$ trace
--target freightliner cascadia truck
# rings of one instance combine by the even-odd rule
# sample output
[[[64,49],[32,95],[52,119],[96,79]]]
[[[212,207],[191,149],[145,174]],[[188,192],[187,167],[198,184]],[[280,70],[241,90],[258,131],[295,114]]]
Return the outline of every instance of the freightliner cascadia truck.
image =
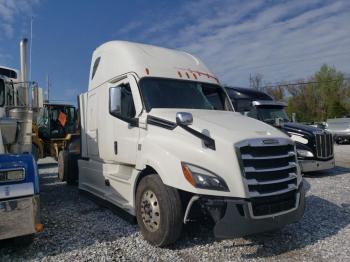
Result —
[[[32,149],[32,124],[33,110],[37,109],[42,103],[41,89],[37,87],[31,88],[26,76],[26,48],[27,40],[25,39],[20,42],[21,52],[21,72],[7,67],[0,66],[0,240],[5,239],[32,234],[40,231],[44,228],[40,222],[39,189],[39,182],[37,165],[31,153]],[[32,104],[29,98],[34,94]]]
[[[274,126],[287,134],[295,141],[298,160],[301,167],[301,172],[313,172],[330,169],[335,167],[333,138],[331,132],[319,128],[298,123],[290,120],[285,111],[286,104],[282,102],[276,102],[270,96],[263,92],[253,89],[233,87],[234,88],[227,88],[227,91],[232,101],[236,111]]]
[[[119,207],[136,217],[142,234],[147,241],[156,246],[163,246],[173,243],[180,237],[183,225],[202,217],[207,217],[212,221],[214,234],[217,238],[231,238],[274,229],[298,221],[304,213],[304,192],[302,179],[296,157],[295,144],[286,134],[267,124],[235,113],[229,97],[217,79],[199,59],[187,53],[154,46],[120,41],[111,41],[100,46],[93,53],[89,78],[88,91],[79,96],[81,127],[81,156],[78,161],[79,175],[79,189]]]

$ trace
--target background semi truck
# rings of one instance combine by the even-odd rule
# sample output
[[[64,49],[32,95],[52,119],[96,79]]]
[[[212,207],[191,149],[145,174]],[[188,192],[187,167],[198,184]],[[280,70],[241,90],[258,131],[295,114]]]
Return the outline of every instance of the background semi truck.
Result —
[[[299,162],[302,172],[312,172],[334,168],[335,164],[334,155],[334,149],[332,133],[323,129],[298,123],[290,120],[285,110],[286,104],[282,102],[277,102],[273,100],[273,98],[261,91],[245,88],[232,87],[226,89],[235,107],[236,111],[274,126],[287,134],[295,141],[297,154]]]
[[[32,146],[32,125],[33,109],[37,110],[42,102],[41,92],[38,87],[31,88],[26,76],[26,46],[27,40],[23,39],[20,44],[21,50],[21,72],[7,67],[0,67],[0,240],[19,236],[28,235],[42,230],[43,226],[40,224],[39,187],[39,180],[38,176],[37,165],[31,154]],[[33,104],[29,103],[31,95],[31,91],[33,91]]]
[[[95,50],[92,57],[88,91],[79,96],[79,104],[81,124],[81,155],[78,161],[79,173],[79,189],[115,205],[136,216],[142,234],[152,245],[161,246],[171,244],[180,237],[183,225],[200,217],[206,217],[212,221],[215,236],[219,238],[230,238],[274,229],[299,220],[304,212],[304,192],[302,179],[297,161],[294,142],[284,133],[265,123],[235,113],[225,89],[220,86],[218,80],[199,59],[187,53],[153,46],[120,41],[112,41],[102,45]]]

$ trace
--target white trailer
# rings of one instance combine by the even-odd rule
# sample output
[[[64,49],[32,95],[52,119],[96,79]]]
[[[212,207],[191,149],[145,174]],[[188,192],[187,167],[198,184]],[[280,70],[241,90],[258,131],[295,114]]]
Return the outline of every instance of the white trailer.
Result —
[[[199,59],[187,53],[148,45],[113,40],[102,45],[95,50],[92,57],[88,91],[79,96],[81,120],[81,158],[78,162],[79,172],[79,189],[105,200],[125,210],[136,217],[144,238],[154,245],[161,246],[171,244],[179,238],[183,224],[206,215],[213,222],[215,235],[219,238],[229,238],[274,229],[299,220],[304,212],[304,193],[302,179],[297,162],[294,143],[287,135],[264,123],[235,113],[229,98],[217,79]]]

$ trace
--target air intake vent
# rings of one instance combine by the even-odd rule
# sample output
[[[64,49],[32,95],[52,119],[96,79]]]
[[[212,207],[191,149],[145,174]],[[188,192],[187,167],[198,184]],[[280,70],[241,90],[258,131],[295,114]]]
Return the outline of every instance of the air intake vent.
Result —
[[[333,138],[331,133],[321,132],[315,134],[316,148],[317,157],[323,159],[328,159],[333,157]]]
[[[296,207],[297,178],[298,172],[296,156],[293,142],[288,139],[278,138],[280,139],[274,139],[275,143],[264,143],[263,139],[246,140],[236,145],[236,148],[245,182],[252,200],[252,209],[255,216],[264,216],[289,210]],[[274,202],[264,201],[269,198],[274,198]]]

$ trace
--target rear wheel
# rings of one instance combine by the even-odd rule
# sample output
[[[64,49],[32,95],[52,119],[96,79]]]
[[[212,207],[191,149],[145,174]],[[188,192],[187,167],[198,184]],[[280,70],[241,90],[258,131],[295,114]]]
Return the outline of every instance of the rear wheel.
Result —
[[[58,154],[58,177],[61,182],[62,180],[62,182],[67,180],[68,168],[68,153],[64,151],[66,150],[61,150]]]
[[[136,211],[137,221],[140,228],[141,232],[145,239],[153,245],[161,247],[174,243],[181,235],[183,223],[182,224],[183,214],[181,200],[178,191],[175,189],[164,185],[159,176],[157,175],[149,175],[141,180],[137,189],[136,196]]]
[[[78,168],[78,164],[79,154],[73,153],[68,153],[67,151],[67,162],[65,162],[66,170],[66,180],[68,185],[77,185],[78,183],[78,175],[79,171]]]

